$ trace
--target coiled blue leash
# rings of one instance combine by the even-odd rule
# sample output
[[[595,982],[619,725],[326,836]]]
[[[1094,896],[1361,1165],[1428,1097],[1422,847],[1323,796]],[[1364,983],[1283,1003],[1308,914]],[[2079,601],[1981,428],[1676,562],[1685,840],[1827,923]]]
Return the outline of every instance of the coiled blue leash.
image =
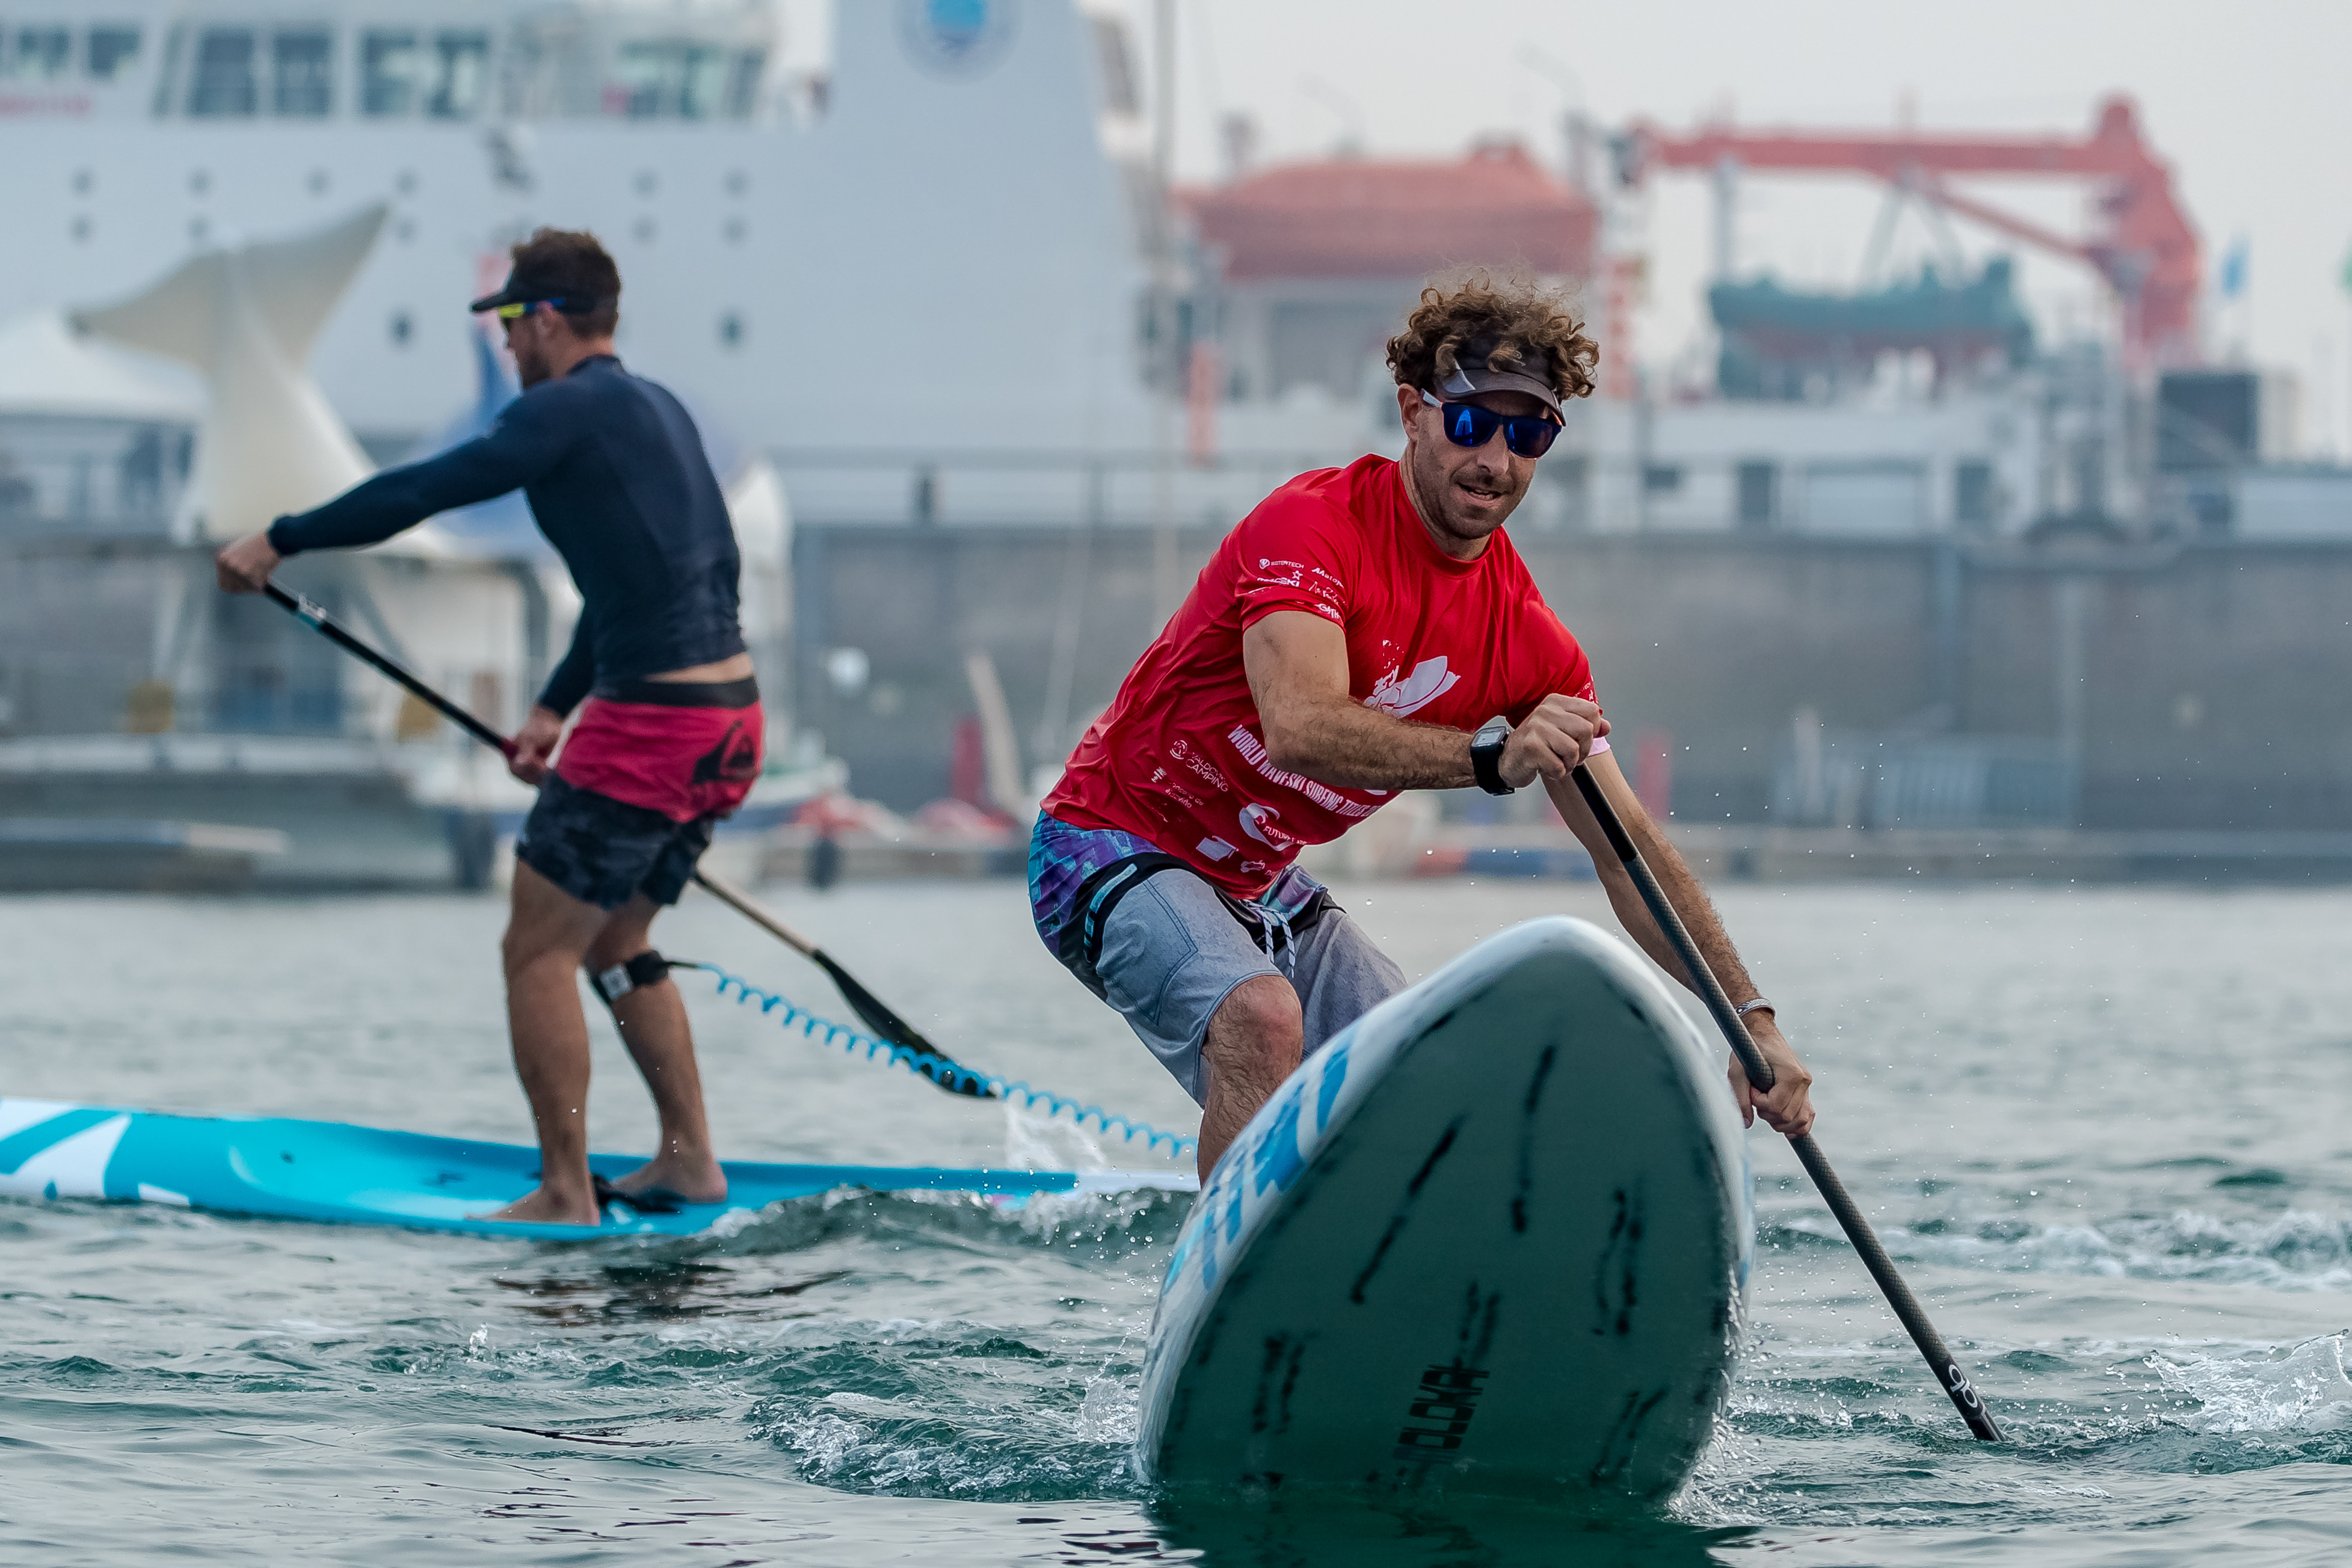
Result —
[[[1068,1112],[1078,1127],[1092,1122],[1107,1134],[1115,1134],[1129,1143],[1141,1137],[1153,1151],[1164,1145],[1169,1157],[1179,1158],[1197,1147],[1197,1138],[1158,1130],[1147,1123],[1016,1081],[977,1071],[935,1054],[889,1041],[809,1012],[782,995],[766,990],[708,961],[672,960],[673,968],[695,968],[715,976],[718,994],[757,1008],[764,1015],[776,1015],[781,1025],[823,1045],[836,1046],[854,1056],[900,1063],[927,1078],[978,1086],[991,1097],[1019,1103],[1024,1109],[1042,1109],[1049,1119]]]

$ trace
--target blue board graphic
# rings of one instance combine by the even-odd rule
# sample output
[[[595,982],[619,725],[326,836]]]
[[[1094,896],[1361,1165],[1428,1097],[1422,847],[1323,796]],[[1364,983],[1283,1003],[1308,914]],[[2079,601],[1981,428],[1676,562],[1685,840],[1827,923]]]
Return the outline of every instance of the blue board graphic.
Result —
[[[701,1233],[727,1215],[843,1187],[969,1193],[1017,1203],[1040,1195],[1191,1187],[1190,1174],[1150,1172],[1055,1172],[730,1162],[724,1165],[731,1190],[724,1203],[688,1205],[674,1214],[643,1213],[615,1201],[599,1228],[497,1222],[480,1218],[536,1186],[539,1153],[530,1147],[304,1120],[163,1113],[0,1097],[0,1197],[139,1201],[245,1215],[519,1237],[575,1239],[593,1235]],[[594,1174],[617,1178],[643,1163],[644,1155],[598,1155],[590,1159]]]

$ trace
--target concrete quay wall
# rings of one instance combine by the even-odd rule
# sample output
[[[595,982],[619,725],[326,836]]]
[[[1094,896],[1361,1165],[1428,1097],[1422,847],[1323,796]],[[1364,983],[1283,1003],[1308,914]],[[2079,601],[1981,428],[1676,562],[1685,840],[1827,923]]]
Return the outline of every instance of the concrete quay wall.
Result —
[[[1774,821],[1774,785],[1799,709],[1811,709],[1831,731],[1929,730],[2055,741],[2080,759],[2083,828],[2327,831],[2352,828],[2352,546],[2212,540],[2162,546],[1972,546],[1937,541],[1840,541],[1762,535],[1601,537],[1534,533],[1515,540],[1547,596],[1587,648],[1618,737],[1670,736],[1675,815],[1689,824]],[[974,708],[963,665],[968,650],[989,653],[1003,684],[1026,766],[1058,761],[1165,619],[1154,581],[1186,586],[1223,530],[1179,530],[1172,575],[1157,571],[1148,530],[803,524],[796,535],[794,711],[851,764],[855,790],[905,809],[948,792],[953,727]],[[846,646],[867,653],[871,676],[853,694],[828,680],[824,654]]]

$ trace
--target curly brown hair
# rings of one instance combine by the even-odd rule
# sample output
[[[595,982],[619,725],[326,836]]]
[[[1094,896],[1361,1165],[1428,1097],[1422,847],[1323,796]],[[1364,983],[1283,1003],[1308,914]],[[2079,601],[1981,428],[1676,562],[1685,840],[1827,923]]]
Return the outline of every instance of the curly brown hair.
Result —
[[[1454,372],[1465,350],[1484,345],[1487,370],[1519,369],[1528,359],[1539,356],[1548,366],[1553,390],[1562,400],[1588,396],[1594,391],[1600,348],[1587,334],[1571,291],[1517,272],[1497,276],[1486,268],[1471,268],[1434,277],[1423,289],[1402,332],[1387,341],[1387,361],[1398,385],[1431,388]]]

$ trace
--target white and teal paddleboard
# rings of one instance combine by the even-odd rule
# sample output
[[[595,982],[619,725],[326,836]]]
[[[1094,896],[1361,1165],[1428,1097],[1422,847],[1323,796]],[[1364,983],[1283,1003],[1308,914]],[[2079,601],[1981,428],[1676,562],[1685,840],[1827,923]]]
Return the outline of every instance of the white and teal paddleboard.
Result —
[[[1743,1142],[1717,1050],[1688,1020],[1664,983],[1620,940],[1580,921],[1554,917],[1496,936],[1376,1009],[1306,1061],[1249,1124],[1197,1201],[1171,1260],[1144,1364],[1139,1458],[1155,1481],[1175,1490],[1438,1489],[1455,1493],[1553,1496],[1580,1488],[1656,1498],[1685,1480],[1710,1436],[1728,1383],[1752,1255],[1752,1199]]]
[[[172,1114],[23,1099],[0,1099],[0,1197],[140,1201],[241,1215],[572,1240],[601,1234],[697,1234],[730,1214],[840,1188],[968,1193],[1013,1202],[1046,1195],[1192,1186],[1190,1173],[1026,1171],[728,1162],[729,1198],[660,1214],[608,1202],[600,1228],[520,1224],[479,1218],[535,1187],[540,1157],[535,1148],[303,1120]],[[644,1156],[601,1155],[590,1159],[594,1174],[615,1178],[644,1164]]]

